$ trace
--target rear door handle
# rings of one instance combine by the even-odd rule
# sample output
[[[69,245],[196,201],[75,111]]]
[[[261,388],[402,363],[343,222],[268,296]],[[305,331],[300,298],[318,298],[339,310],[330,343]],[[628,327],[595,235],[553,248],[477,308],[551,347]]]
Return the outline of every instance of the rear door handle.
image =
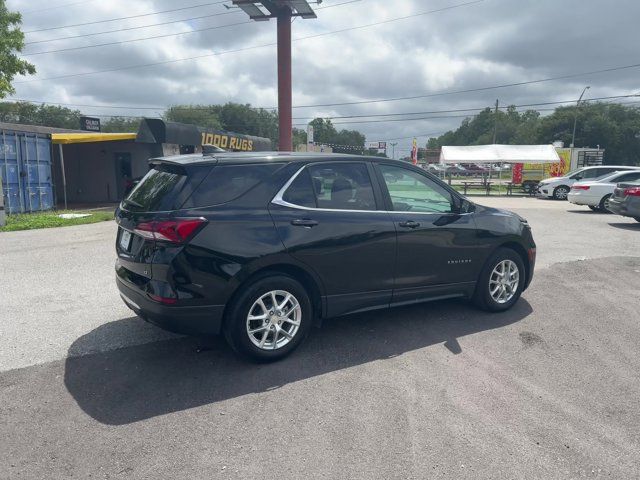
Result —
[[[399,226],[405,228],[409,228],[413,229],[419,227],[420,225],[421,224],[417,222],[412,220],[408,220],[408,221],[401,222],[400,221]]]
[[[311,228],[318,225],[318,222],[314,220],[308,219],[295,219],[291,221],[291,224],[295,226],[300,226],[308,228]]]

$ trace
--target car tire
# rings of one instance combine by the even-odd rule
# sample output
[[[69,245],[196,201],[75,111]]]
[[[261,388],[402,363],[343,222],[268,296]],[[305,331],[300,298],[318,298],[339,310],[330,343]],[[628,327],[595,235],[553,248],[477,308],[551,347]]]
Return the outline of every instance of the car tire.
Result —
[[[569,191],[570,191],[569,187],[565,186],[566,185],[563,185],[556,187],[553,192],[553,198],[557,200],[566,200],[568,196]]]
[[[232,300],[225,318],[224,333],[227,341],[234,351],[244,358],[258,362],[272,362],[286,357],[301,344],[308,334],[311,327],[313,314],[311,301],[305,288],[292,277],[280,274],[257,279],[242,287],[242,291]],[[276,306],[285,302],[287,295],[293,297],[281,311]],[[275,291],[276,305],[271,299]],[[254,319],[265,315],[266,319]],[[298,305],[297,310],[293,308],[294,303]]]
[[[523,261],[519,254],[513,250],[508,248],[501,248],[492,254],[485,264],[478,279],[473,299],[474,303],[481,309],[492,312],[499,312],[508,310],[517,302],[521,295],[526,278],[525,279],[526,272]],[[499,273],[501,265],[508,269],[504,270],[507,274],[505,281],[515,280],[515,276],[512,272],[517,269],[517,281],[509,286],[502,284]],[[501,295],[502,291],[506,294],[502,297]]]
[[[611,194],[608,194],[603,197],[600,202],[599,206],[599,210],[604,213],[613,213],[608,209],[608,205]]]

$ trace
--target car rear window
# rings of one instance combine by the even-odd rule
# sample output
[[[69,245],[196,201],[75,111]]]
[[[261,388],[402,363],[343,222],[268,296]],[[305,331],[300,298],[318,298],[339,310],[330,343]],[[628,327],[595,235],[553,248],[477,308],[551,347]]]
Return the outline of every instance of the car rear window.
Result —
[[[180,193],[189,182],[187,173],[181,166],[161,164],[155,166],[151,169],[123,202],[127,210],[144,212],[159,211],[167,211],[177,209],[178,205]]]
[[[193,208],[223,204],[239,197],[264,180],[284,164],[251,164],[249,165],[219,165],[211,169],[208,175],[198,186],[183,206],[183,208]]]

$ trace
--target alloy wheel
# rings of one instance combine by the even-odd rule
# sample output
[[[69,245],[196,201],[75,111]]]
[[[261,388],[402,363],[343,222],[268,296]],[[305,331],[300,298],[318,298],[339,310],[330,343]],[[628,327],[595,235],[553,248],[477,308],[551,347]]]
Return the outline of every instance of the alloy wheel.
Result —
[[[504,304],[508,302],[516,295],[519,284],[519,270],[517,264],[508,258],[499,262],[494,268],[490,276],[489,283],[489,291],[491,296],[494,301],[500,304]]]
[[[253,304],[249,311],[246,322],[246,330],[250,340],[257,347],[264,350],[276,350],[290,343],[298,332],[301,324],[302,314],[300,304],[294,295],[284,290],[274,290],[261,295]]]
[[[565,187],[558,187],[555,192],[555,197],[560,200],[566,200],[568,196],[569,190]]]

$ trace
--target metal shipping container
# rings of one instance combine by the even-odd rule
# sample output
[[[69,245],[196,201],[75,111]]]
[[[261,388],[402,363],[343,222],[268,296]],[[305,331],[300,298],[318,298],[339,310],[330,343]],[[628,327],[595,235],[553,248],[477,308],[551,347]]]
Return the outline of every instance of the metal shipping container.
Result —
[[[54,204],[52,181],[51,139],[45,136],[32,133],[4,130],[0,130],[0,174],[4,191],[4,201],[6,213],[10,214],[40,211],[53,208]]]

